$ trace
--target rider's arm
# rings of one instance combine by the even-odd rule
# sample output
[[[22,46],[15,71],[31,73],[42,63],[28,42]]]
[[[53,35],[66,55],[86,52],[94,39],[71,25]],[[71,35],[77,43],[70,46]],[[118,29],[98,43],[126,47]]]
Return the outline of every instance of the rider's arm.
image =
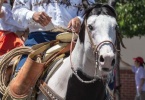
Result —
[[[16,21],[20,24],[22,24],[23,27],[27,28],[29,23],[30,25],[33,21],[32,17],[34,13],[34,11],[31,11],[32,3],[31,5],[32,0],[15,0],[12,11],[13,12],[13,16]]]
[[[4,12],[1,8],[0,10],[0,18],[3,18],[4,16]]]
[[[3,18],[4,16],[4,10],[3,12],[2,7],[4,0],[1,0],[0,3],[0,18]]]
[[[2,17],[2,19],[4,22],[5,23],[10,26],[12,26],[17,27],[15,28],[22,31],[25,30],[22,26],[22,25],[16,22],[13,18],[11,10],[11,6],[9,4],[5,3],[4,3],[1,9],[3,11],[4,15],[4,17]],[[13,30],[14,33],[16,30]],[[8,7],[8,5],[9,5],[9,6]]]

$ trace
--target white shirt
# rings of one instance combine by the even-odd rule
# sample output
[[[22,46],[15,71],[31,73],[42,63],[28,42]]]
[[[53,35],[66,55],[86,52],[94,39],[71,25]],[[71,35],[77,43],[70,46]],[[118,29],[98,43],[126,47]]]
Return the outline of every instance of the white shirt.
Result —
[[[143,77],[145,80],[145,69],[142,67],[141,66],[139,67],[132,66],[132,70],[135,74],[135,75],[136,89],[138,90],[140,83],[140,81]],[[145,91],[145,82],[142,88],[143,91]]]
[[[24,31],[24,28],[14,20],[12,14],[11,9],[11,5],[9,3],[5,3],[1,6],[3,7],[1,8],[4,12],[4,17],[2,18],[0,18],[0,30],[8,31],[13,32],[20,31]]]
[[[84,12],[84,8],[82,6],[82,0],[69,0],[71,5],[70,6],[66,6],[66,4],[60,4],[59,0],[50,0],[50,2],[51,3],[47,3],[48,0],[15,0],[15,1],[13,9],[13,15],[16,21],[23,25],[25,28],[29,27],[29,31],[31,32],[38,31],[47,31],[57,27],[67,28],[67,26],[70,20],[75,17],[77,16],[81,21],[83,20],[82,17]],[[44,27],[37,23],[33,21],[32,17],[35,11],[36,12],[41,12],[39,11],[43,11],[48,14],[48,16],[52,17],[51,23]],[[93,0],[88,0],[90,4],[96,2]],[[80,5],[81,7],[79,11],[78,11],[78,7]],[[77,15],[77,11],[78,13]]]

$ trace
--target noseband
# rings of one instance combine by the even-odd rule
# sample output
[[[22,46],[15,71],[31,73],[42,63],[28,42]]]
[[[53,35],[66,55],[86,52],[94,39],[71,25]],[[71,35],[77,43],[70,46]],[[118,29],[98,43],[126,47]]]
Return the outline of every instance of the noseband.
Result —
[[[73,73],[79,80],[80,81],[83,83],[92,83],[98,80],[98,79],[102,79],[102,77],[98,75],[97,74],[97,69],[99,69],[99,62],[98,64],[99,60],[99,56],[98,58],[100,50],[100,48],[105,44],[111,44],[113,47],[115,53],[117,50],[114,44],[112,44],[114,43],[108,40],[103,41],[97,45],[94,43],[89,30],[88,31],[87,22],[85,18],[85,24],[87,31],[90,41],[91,46],[93,50],[93,54],[95,55],[95,60],[97,63],[95,66],[95,72],[94,76],[92,80],[88,81],[83,80],[77,73],[77,71],[75,70],[71,61],[71,57],[70,56],[71,68]],[[110,71],[114,69],[113,67]]]

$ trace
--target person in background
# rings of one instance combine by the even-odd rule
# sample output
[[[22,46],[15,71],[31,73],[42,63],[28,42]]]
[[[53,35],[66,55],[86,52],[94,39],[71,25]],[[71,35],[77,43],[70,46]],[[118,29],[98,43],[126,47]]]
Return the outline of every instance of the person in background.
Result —
[[[21,35],[20,33],[22,33],[20,32],[25,30],[25,29],[13,19],[12,13],[11,11],[12,7],[9,0],[1,0],[0,3],[0,56],[1,56],[6,53],[15,48],[21,46],[23,46],[23,42],[16,34],[17,32]]]
[[[143,58],[141,57],[135,57],[137,58],[133,58],[134,61],[134,65],[131,65],[121,59],[121,63],[128,67],[132,68],[132,72],[136,73],[135,74],[135,78],[136,88],[136,93],[137,93],[135,97],[135,100],[145,100],[145,70],[143,65],[145,64]]]
[[[13,8],[13,15],[15,19],[18,23],[22,24],[23,27],[28,28],[30,32],[28,38],[25,43],[25,46],[30,46],[30,47],[36,44],[37,44],[50,41],[56,39],[56,35],[60,33],[62,31],[53,31],[51,30],[58,29],[70,29],[78,34],[83,20],[84,9],[83,4],[83,0],[15,0]],[[26,60],[27,56],[28,55],[23,55],[20,61],[16,70],[19,70],[23,65]],[[95,3],[95,1],[93,0],[88,0],[86,1],[90,4]]]

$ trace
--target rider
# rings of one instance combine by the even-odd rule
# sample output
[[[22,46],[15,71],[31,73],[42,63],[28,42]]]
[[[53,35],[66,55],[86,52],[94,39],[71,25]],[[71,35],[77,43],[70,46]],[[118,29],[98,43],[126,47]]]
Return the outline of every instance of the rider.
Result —
[[[55,28],[71,29],[71,30],[76,32],[77,33],[79,32],[83,18],[84,9],[82,5],[83,0],[15,0],[13,10],[13,15],[16,21],[24,27],[29,29],[30,32],[28,38],[25,43],[26,46],[33,46],[33,45],[48,41],[55,40],[56,35],[60,33],[58,32],[53,32],[51,31]],[[26,54],[24,57],[24,54],[20,61],[16,70],[19,70],[25,61],[27,57]],[[93,0],[88,0],[89,5],[96,2]]]
[[[20,24],[19,24],[13,19],[11,9],[12,5],[11,7],[10,2],[9,0],[2,0],[0,3],[0,56],[6,53],[12,49],[16,47],[22,46],[23,45],[23,41],[15,34],[19,31],[24,31],[24,27],[23,29]]]

